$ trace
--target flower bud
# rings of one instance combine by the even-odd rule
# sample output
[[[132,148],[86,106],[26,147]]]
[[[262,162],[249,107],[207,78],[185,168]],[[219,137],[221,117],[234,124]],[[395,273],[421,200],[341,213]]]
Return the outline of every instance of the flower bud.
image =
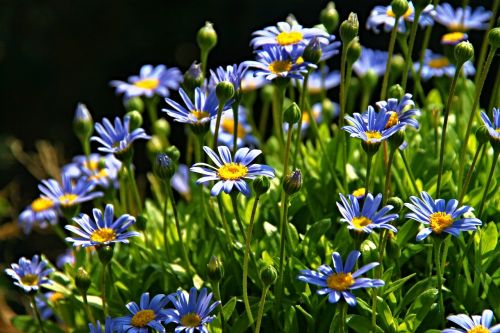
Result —
[[[137,229],[141,231],[145,231],[146,229],[147,224],[148,220],[146,216],[144,215],[140,215],[136,217],[136,223],[134,224],[137,228]]]
[[[298,24],[298,22],[296,18],[293,14],[290,13],[286,18],[286,22],[290,24],[290,25],[294,25]]]
[[[318,64],[322,55],[322,51],[320,43],[318,38],[314,36],[310,41],[304,50],[303,55],[303,57],[304,61],[309,62],[313,64]]]
[[[266,287],[274,284],[276,281],[278,277],[278,273],[276,269],[271,265],[266,265],[260,272],[260,277]]]
[[[125,103],[125,109],[128,111],[138,111],[142,113],[144,110],[144,102],[141,97],[132,97],[132,98],[125,100],[124,105]]]
[[[263,101],[264,102],[271,103],[274,97],[274,86],[270,84],[268,84],[261,88],[261,98]]]
[[[87,141],[93,133],[93,120],[86,106],[79,102],[75,111],[74,119],[73,124],[73,129],[75,134],[79,139],[81,141]]]
[[[405,68],[405,61],[404,57],[399,54],[395,54],[392,59],[390,66],[391,74],[395,76],[396,77],[400,75],[403,71]]]
[[[297,170],[293,171],[284,178],[283,183],[283,187],[285,191],[286,194],[291,195],[297,192],[301,189],[302,183],[302,175],[300,169],[295,169]]]
[[[347,50],[347,54],[346,55],[348,63],[352,64],[358,60],[361,54],[362,48],[359,42],[357,41],[352,41],[349,45]]]
[[[230,99],[234,96],[235,91],[234,87],[232,83],[228,81],[220,81],[216,86],[216,90],[215,88],[217,98],[219,102],[219,103],[228,101]]]
[[[404,203],[401,198],[397,197],[391,197],[387,200],[387,204],[392,206],[394,207],[392,211],[392,213],[398,213],[403,209],[404,205]]]
[[[458,43],[454,48],[454,52],[455,60],[457,64],[457,66],[459,66],[463,64],[474,56],[474,50],[473,46],[470,42],[466,41],[465,41]]]
[[[210,22],[206,22],[204,27],[203,27],[198,31],[197,36],[197,41],[198,45],[202,51],[207,52],[209,52],[217,43],[217,35],[214,29],[212,24]]]
[[[345,48],[358,34],[359,28],[359,22],[357,16],[357,14],[351,12],[349,15],[348,19],[342,22],[340,26],[340,36]]]
[[[360,251],[362,254],[363,261],[364,263],[368,263],[375,262],[379,260],[377,247],[374,243],[374,242],[368,239],[366,239],[361,243],[360,247]]]
[[[143,122],[143,119],[141,114],[137,111],[131,111],[126,114],[130,119],[129,128],[130,132],[134,131],[136,129],[141,127]]]
[[[164,181],[169,181],[174,174],[176,170],[176,166],[174,162],[167,154],[163,153],[158,153],[156,156],[155,161],[153,166],[153,170],[156,176],[160,179]]]
[[[98,256],[100,260],[100,261],[104,266],[108,264],[111,260],[113,256],[113,252],[114,248],[113,247],[109,245],[104,245],[106,246],[98,246],[97,249]]]
[[[165,119],[163,118],[159,118],[161,119],[156,120],[154,124],[153,125],[153,133],[159,136],[164,137],[168,137],[170,134],[170,126],[169,122]]]
[[[175,162],[177,162],[178,161],[180,157],[180,153],[179,149],[175,146],[169,146],[165,151],[166,154]]]
[[[284,111],[284,113],[283,118],[285,122],[291,125],[298,123],[301,117],[301,111],[298,105],[294,102]]]
[[[224,276],[224,268],[222,263],[218,257],[213,255],[210,259],[209,263],[207,265],[207,273],[208,279],[214,282],[217,282],[221,280]]]
[[[397,18],[398,18],[404,15],[407,11],[409,7],[408,1],[406,0],[393,0],[391,3],[391,7],[392,11]]]
[[[164,149],[162,141],[157,135],[153,135],[150,140],[146,143],[146,147],[148,155],[151,159],[155,158],[156,154],[157,154],[164,151]]]
[[[484,144],[490,140],[490,135],[486,126],[482,126],[478,128],[476,132],[476,137],[479,144]]]
[[[399,100],[403,97],[405,93],[403,89],[399,84],[394,84],[396,85],[393,85],[389,88],[388,95],[389,98],[394,98]]]
[[[376,73],[373,69],[369,69],[363,76],[361,79],[362,84],[365,89],[367,89],[371,90],[375,88],[377,84],[378,80],[378,77]]]
[[[335,7],[334,3],[333,2],[329,2],[325,8],[321,11],[320,16],[320,22],[324,25],[327,30],[329,34],[331,34],[337,29],[339,22],[339,14]]]
[[[253,180],[253,188],[257,196],[264,194],[269,190],[270,186],[270,181],[268,177],[263,176],[259,176]]]
[[[86,270],[82,267],[79,267],[75,276],[75,285],[79,291],[83,294],[86,294],[91,284],[91,280],[90,276]]]
[[[499,48],[500,46],[500,27],[498,27],[491,29],[488,33],[488,40],[490,44],[493,48]],[[500,22],[500,17],[499,20]]]
[[[201,65],[195,61],[191,65],[189,69],[185,72],[184,77],[183,83],[182,83],[184,87],[187,91],[194,92],[195,88],[200,87],[203,85],[204,80],[203,73],[201,67]]]

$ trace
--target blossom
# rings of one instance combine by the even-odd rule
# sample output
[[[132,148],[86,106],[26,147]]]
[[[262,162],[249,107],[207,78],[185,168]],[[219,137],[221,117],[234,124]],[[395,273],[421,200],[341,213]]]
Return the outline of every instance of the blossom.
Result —
[[[364,47],[363,46],[360,57],[353,65],[353,70],[359,77],[363,77],[368,71],[372,71],[379,77],[385,73],[388,56],[388,52],[379,50],[375,50]]]
[[[275,173],[274,169],[266,165],[251,163],[263,151],[255,149],[252,150],[246,147],[238,149],[233,160],[230,149],[225,146],[218,146],[219,157],[210,147],[205,146],[203,149],[213,162],[215,166],[204,163],[196,163],[190,169],[191,172],[202,174],[204,176],[197,180],[197,184],[200,184],[211,181],[217,181],[211,190],[211,196],[218,196],[222,190],[229,195],[234,188],[241,192],[246,196],[250,196],[251,192],[250,187],[246,181],[251,180],[261,175],[274,179]]]
[[[399,123],[418,129],[419,127],[419,123],[414,117],[420,115],[420,109],[415,108],[415,104],[412,99],[412,95],[407,93],[399,100],[395,98],[390,98],[386,101],[380,101],[376,103],[379,108],[387,113],[389,113],[390,117],[386,125],[387,129]]]
[[[450,62],[448,58],[440,54],[436,54],[429,50],[426,50],[423,65],[421,71],[421,76],[423,80],[427,80],[432,77],[440,77],[444,76],[453,77],[455,73],[456,67],[453,63]],[[475,74],[475,70],[474,66],[471,61],[468,61],[463,64],[462,70],[465,76],[470,76]],[[419,71],[420,65],[418,62],[414,64],[415,70],[417,72]]]
[[[19,215],[18,220],[23,229],[26,234],[30,233],[33,226],[37,225],[44,230],[49,224],[53,225],[57,224],[58,220],[58,214],[56,202],[45,196],[41,196],[36,199]]]
[[[113,320],[109,317],[107,317],[105,323],[103,332],[101,324],[97,319],[95,326],[91,323],[88,324],[89,328],[89,333],[111,333],[113,332],[114,324]]]
[[[370,30],[371,29],[376,33],[380,33],[378,26],[383,24],[385,32],[390,32],[396,23],[396,18],[391,5],[386,6],[375,6],[371,12],[366,24],[366,28]],[[398,22],[398,32],[402,33],[406,32],[406,22],[414,22],[415,10],[412,2],[409,1],[407,10],[400,18]],[[422,27],[433,25],[435,12],[432,5],[428,5],[422,10],[418,24]]]
[[[245,63],[242,63],[238,65],[235,64],[231,66],[227,66],[225,70],[221,65],[215,70],[210,70],[211,75],[210,77],[209,86],[214,87],[219,83],[225,81],[229,82],[233,85],[235,93],[240,90],[241,82],[247,70]]]
[[[463,329],[450,328],[442,330],[442,333],[500,333],[500,324],[495,325],[491,327],[491,323],[493,319],[493,312],[490,309],[484,310],[481,316],[477,315],[470,316],[463,314],[455,315],[451,315],[447,317],[448,320],[453,322],[461,327]]]
[[[436,9],[435,21],[447,27],[450,31],[457,32],[464,32],[470,30],[484,30],[488,29],[490,19],[492,12],[484,9],[483,7],[478,7],[474,10],[469,6],[464,7],[466,8],[459,7],[455,10],[449,3],[444,3],[437,6]]]
[[[15,280],[14,284],[23,289],[27,293],[37,292],[42,284],[51,284],[52,282],[48,277],[54,270],[51,268],[47,268],[48,264],[44,259],[40,260],[38,255],[34,255],[31,260],[24,257],[20,258],[18,263],[11,264],[11,268],[5,270],[5,272]]]
[[[335,87],[339,86],[340,82],[340,71],[333,71],[329,72],[327,66],[323,72],[315,71],[309,74],[307,85],[307,88],[310,94],[319,94],[323,89],[326,91]]]
[[[115,158],[113,154],[109,154],[105,156],[98,154],[91,154],[88,157],[84,155],[75,156],[72,161],[63,168],[63,173],[64,173],[75,179],[82,177],[90,181],[94,181],[97,185],[103,188],[118,187],[118,173],[121,167],[121,162]]]
[[[500,108],[493,108],[493,121],[491,121],[486,113],[482,111],[481,114],[481,118],[488,131],[491,138],[495,139],[500,141]]]
[[[420,241],[424,239],[432,233],[439,235],[444,232],[458,237],[461,231],[475,231],[482,223],[478,218],[460,218],[460,216],[474,209],[465,205],[458,208],[458,200],[452,199],[447,202],[443,199],[438,199],[434,200],[427,192],[423,191],[420,198],[413,196],[409,197],[412,203],[405,203],[405,206],[413,212],[408,214],[404,217],[420,222],[426,226],[417,235],[416,240]]]
[[[174,174],[171,179],[171,184],[172,188],[176,190],[180,194],[187,200],[189,200],[191,195],[191,191],[189,183],[189,168],[184,164],[179,164],[177,170]]]
[[[255,76],[255,71],[253,70],[247,70],[243,76],[241,80],[241,90],[244,92],[248,92],[253,91],[262,87],[268,83],[268,81],[262,76]]]
[[[141,297],[139,306],[136,302],[131,302],[126,305],[131,314],[113,319],[114,327],[121,332],[134,333],[147,333],[149,328],[156,330],[160,332],[165,332],[165,329],[161,323],[167,319],[166,312],[163,308],[168,302],[166,295],[160,294],[156,295],[150,301],[150,296],[148,292],[144,292]]]
[[[331,303],[337,303],[341,297],[351,306],[357,305],[356,297],[350,291],[362,288],[374,288],[384,286],[384,280],[364,278],[360,278],[361,275],[379,265],[379,262],[373,262],[362,267],[353,273],[352,272],[361,253],[358,251],[352,251],[348,256],[344,265],[340,255],[337,251],[332,254],[333,268],[325,264],[320,266],[317,271],[311,270],[301,270],[297,278],[300,281],[316,285],[320,287],[316,293],[320,295],[328,295],[328,301]]]

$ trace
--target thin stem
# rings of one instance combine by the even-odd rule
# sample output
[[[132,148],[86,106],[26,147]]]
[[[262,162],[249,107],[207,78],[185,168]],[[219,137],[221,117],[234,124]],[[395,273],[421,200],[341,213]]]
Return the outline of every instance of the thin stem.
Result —
[[[444,306],[442,289],[443,287],[443,280],[441,262],[441,251],[442,239],[436,238],[434,246],[434,259],[436,268],[437,282],[437,287],[439,295],[438,308],[438,312],[441,324],[443,322],[444,312]]]
[[[382,229],[379,239],[379,261],[380,265],[377,268],[375,274],[375,278],[378,279],[382,278],[383,268],[383,260],[385,252],[386,243],[387,241],[386,230]],[[372,315],[371,319],[372,327],[372,332],[375,333],[376,331],[376,320],[377,310],[376,312],[377,307],[378,297],[377,298],[378,290],[373,288],[372,301]]]
[[[300,144],[302,123],[303,121],[303,115],[301,115],[297,127],[295,142],[295,145],[293,157],[292,169],[296,169],[295,168],[297,164],[297,158]],[[302,113],[304,112],[308,81],[310,72],[309,71],[304,75],[304,79],[302,87],[300,96],[299,107]],[[294,126],[289,126],[288,131],[291,132]],[[287,172],[286,168],[284,172]]]
[[[418,191],[418,188],[412,171],[408,162],[405,154],[404,151],[400,150],[399,151],[406,171],[409,177],[413,188],[415,193],[419,192]]]
[[[345,93],[345,86],[346,64],[346,57],[347,53],[348,45],[343,45],[342,49],[341,58],[341,71],[340,92],[339,100],[340,102],[340,108],[339,127],[342,128],[344,122],[345,110],[345,101],[344,97]]]
[[[281,147],[282,147],[283,143],[283,109],[282,111],[283,105],[284,97],[286,86],[283,87],[281,83],[274,86],[273,107],[272,109],[273,113],[273,119],[275,135],[276,136]]]
[[[207,63],[209,51],[202,49],[201,52],[201,65],[203,77],[206,78],[207,67]]]
[[[36,317],[42,333],[46,333],[45,328],[44,330],[43,322],[41,318],[40,313],[36,304],[35,295],[30,295],[30,300]]]
[[[235,101],[232,106],[233,114],[233,155],[235,155],[238,147],[237,143],[238,139],[239,115],[239,103]]]
[[[344,301],[342,301],[337,303],[338,307],[341,307],[337,310],[340,311],[340,323],[339,321],[340,327],[340,332],[343,333],[347,333],[347,328],[346,324],[347,318],[347,303]]]
[[[387,200],[389,195],[390,189],[391,169],[393,162],[395,153],[398,148],[391,148],[390,150],[388,163],[386,167],[386,171],[384,193],[384,204]]]
[[[478,58],[477,67],[475,67],[479,69],[483,66],[485,59],[488,46],[488,34],[490,30],[494,27],[497,19],[497,15],[500,3],[500,0],[494,0],[492,7],[492,14],[490,18],[488,30],[487,28],[485,32],[482,41],[480,53]],[[478,71],[476,74],[475,80],[476,86],[481,73]],[[492,91],[495,92],[495,90]]]
[[[437,182],[437,188],[436,192],[438,198],[440,195],[441,184],[443,168],[444,152],[446,141],[446,133],[448,121],[449,114],[451,106],[455,91],[456,86],[461,69],[462,69],[463,63],[457,66],[454,76],[451,85],[446,105],[444,113],[444,118],[443,127],[441,135],[440,149],[439,158],[438,177]]]
[[[187,270],[191,272],[191,264],[183,241],[182,234],[179,221],[178,213],[172,189],[171,188],[170,183],[168,183],[166,187],[170,200],[174,215],[174,217],[177,233],[178,236],[183,258],[186,263]]]
[[[390,72],[390,68],[392,60],[397,33],[398,28],[398,24],[400,17],[396,15],[395,19],[395,23],[393,28],[391,32],[388,53],[388,57],[386,65],[386,69],[384,75],[382,83],[382,87],[381,91],[380,100],[385,100],[387,92],[388,81]]]
[[[164,197],[163,218],[163,240],[166,257],[169,262],[170,260],[170,254],[168,249],[167,230],[167,215],[168,199],[169,195],[168,192],[169,180],[162,183],[164,183]]]
[[[471,165],[468,171],[464,182],[459,196],[459,206],[460,206],[467,191],[473,172],[479,156],[482,150],[485,146],[482,142],[477,149],[475,154]]]
[[[89,321],[93,323],[95,323],[95,320],[88,304],[87,295],[87,293],[82,293],[82,295],[84,306],[85,311],[87,315]]]
[[[132,213],[134,213],[134,215],[139,215],[141,214],[143,209],[142,206],[142,202],[138,189],[134,174],[130,163],[126,166],[126,169],[127,175],[129,182],[129,187],[132,191],[133,199],[134,197],[136,211]]]
[[[262,290],[262,295],[260,300],[259,305],[256,323],[256,327],[254,333],[259,333],[260,331],[261,324],[264,311],[265,302],[267,293],[270,287],[269,285],[266,285],[263,291]]]
[[[224,327],[225,321],[223,313],[223,309],[221,297],[220,292],[220,285],[219,281],[215,281],[213,282],[214,286],[213,291],[215,299],[221,302],[220,305],[219,309],[219,313],[221,320],[221,327],[223,333],[224,331]]]
[[[269,116],[270,107],[270,103],[268,101],[264,101],[263,103],[261,117],[259,124],[259,132],[261,139],[264,139],[265,137],[267,127],[267,123]]]
[[[365,185],[366,193],[370,193],[370,178],[372,163],[372,161],[374,154],[370,153],[367,153],[367,168],[365,180]]]
[[[285,243],[287,232],[284,230],[289,226],[287,221],[288,217],[288,200],[289,194],[285,193],[282,198],[283,198],[281,203],[283,208],[283,213],[280,225],[280,250],[279,261],[278,282],[276,285],[276,299],[275,310],[277,315],[281,304],[281,300],[284,289],[283,285],[284,275],[283,277],[284,265],[285,247]]]
[[[411,27],[410,34],[407,57],[405,64],[405,67],[402,74],[402,85],[403,91],[406,91],[407,80],[410,69],[410,65],[412,64],[412,56],[415,39],[418,28],[418,24],[420,15],[422,11],[422,9],[420,5],[415,8],[414,19]]]
[[[158,118],[157,115],[157,99],[153,97],[154,98],[145,98],[146,105],[146,109],[147,109],[151,125],[153,127]]]
[[[493,87],[489,105],[487,111],[492,110],[496,105],[500,105],[500,67],[499,65],[497,72],[495,82]]]
[[[106,318],[108,314],[108,312],[106,306],[106,283],[105,274],[107,266],[108,265],[102,265],[101,276],[101,294],[102,304],[104,316]]]
[[[492,178],[495,171],[496,166],[498,158],[500,154],[500,149],[495,149],[495,150],[489,174],[484,189],[483,194],[479,208],[478,213],[478,217],[481,218],[483,212],[484,206],[487,200],[487,195]]]
[[[215,151],[217,147],[218,143],[218,136],[220,125],[222,113],[225,103],[225,101],[219,101],[219,103],[217,111],[216,123],[215,127],[214,134],[212,149]]]

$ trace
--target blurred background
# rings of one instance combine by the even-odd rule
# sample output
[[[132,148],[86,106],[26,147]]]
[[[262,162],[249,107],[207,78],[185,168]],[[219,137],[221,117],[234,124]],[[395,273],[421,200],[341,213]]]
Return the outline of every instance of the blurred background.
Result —
[[[42,250],[52,259],[60,253],[63,245],[54,236],[34,233],[27,237],[17,229],[15,221],[20,210],[37,196],[37,179],[49,176],[50,172],[36,165],[59,166],[69,161],[73,155],[80,153],[80,146],[71,129],[73,115],[77,103],[82,102],[87,105],[95,120],[124,114],[122,100],[109,85],[111,79],[126,80],[128,76],[135,75],[143,64],[177,66],[184,72],[199,55],[195,37],[197,31],[207,20],[212,22],[218,34],[218,44],[210,54],[209,67],[236,63],[253,58],[249,44],[252,32],[286,19],[287,14],[293,13],[301,24],[307,27],[317,24],[320,11],[326,6],[327,1],[291,1],[247,0],[194,1],[80,0],[67,1],[51,0],[2,0],[0,5],[0,283],[8,286],[3,270],[6,264]],[[390,1],[341,1],[334,2],[342,20],[352,11],[357,13],[360,21],[360,40],[362,45],[377,49],[387,49],[389,34],[382,32],[378,35],[364,29],[364,24],[372,8],[377,5],[388,5]],[[432,48],[440,51],[439,37],[446,29],[437,23],[434,30]],[[471,31],[468,36],[478,50],[484,32]],[[43,151],[44,160],[40,161],[25,152],[38,151]],[[490,9],[492,1],[473,1],[473,7],[482,5]],[[333,90],[331,98],[337,102],[338,92]],[[450,1],[454,7],[461,6],[461,1]],[[29,171],[19,161],[31,165]],[[174,144],[183,145],[174,139]],[[489,91],[484,94],[489,99]],[[417,49],[420,42],[417,36]]]

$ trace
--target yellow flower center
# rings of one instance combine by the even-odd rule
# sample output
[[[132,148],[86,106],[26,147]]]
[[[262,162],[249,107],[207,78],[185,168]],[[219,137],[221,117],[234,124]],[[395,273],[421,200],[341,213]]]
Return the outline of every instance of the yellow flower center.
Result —
[[[352,223],[355,228],[360,229],[370,224],[372,224],[372,220],[366,217],[362,216],[358,217],[354,217],[352,220]]]
[[[432,68],[441,68],[445,67],[449,65],[449,60],[445,57],[441,57],[439,58],[433,59],[428,62],[428,66]]]
[[[299,56],[296,61],[295,63],[298,65],[302,64],[303,62],[304,64],[304,58],[301,56]]]
[[[482,325],[478,325],[480,326],[476,326],[471,329],[466,332],[468,333],[491,333],[489,332],[491,331]]]
[[[225,164],[221,166],[218,170],[218,174],[221,179],[224,180],[235,180],[240,179],[247,175],[248,171],[248,168],[244,165],[231,162],[232,163]]]
[[[399,120],[397,112],[391,112],[390,118],[388,120],[385,127],[387,129],[397,124]]]
[[[414,12],[410,6],[405,13],[404,13],[402,17],[406,19],[407,18]],[[386,13],[388,15],[386,16],[395,17],[395,13],[393,12],[391,7],[389,6]]]
[[[184,327],[193,328],[199,326],[201,323],[201,317],[196,313],[188,313],[181,318],[181,323]]]
[[[376,131],[368,131],[364,133],[366,134],[368,141],[368,143],[371,143],[371,140],[374,139],[379,139],[383,136],[382,135],[380,132]]]
[[[96,173],[89,177],[90,180],[96,180],[107,177],[108,175],[108,173],[106,169],[101,169],[100,171]]]
[[[366,193],[366,189],[364,187],[360,187],[362,188],[359,188],[352,192],[352,195],[356,197],[360,197],[365,195]]]
[[[192,110],[191,113],[198,121],[200,121],[205,118],[209,117],[209,113],[205,111],[199,110]]]
[[[99,161],[93,160],[89,160],[91,161],[86,161],[84,162],[84,166],[88,169],[92,171],[95,171],[99,169]]]
[[[430,215],[430,226],[434,233],[439,234],[445,229],[449,227],[449,226],[453,224],[453,219],[451,215],[444,212],[437,212]]]
[[[72,206],[78,198],[78,195],[70,193],[66,194],[65,194],[59,197],[60,204],[63,206]]]
[[[310,122],[309,112],[303,112],[302,115],[302,122],[306,124],[309,124]]]
[[[159,79],[155,78],[145,78],[134,83],[134,86],[145,89],[149,90],[153,90],[157,88],[158,87],[160,83]]]
[[[22,277],[21,278],[21,282],[25,285],[29,286],[33,286],[38,285],[38,275],[34,274],[27,274]]]
[[[59,292],[54,292],[51,296],[50,294],[49,301],[52,301],[50,302],[55,303],[63,299],[64,299],[64,294],[63,294]]]
[[[116,234],[114,230],[110,228],[101,228],[103,229],[98,229],[92,232],[90,239],[95,242],[102,243],[104,243],[112,241],[116,239]]]
[[[148,323],[154,319],[155,317],[155,312],[152,310],[140,310],[132,317],[131,321],[131,325],[135,327],[146,327]]]
[[[351,273],[342,273],[338,274],[334,273],[327,277],[326,283],[329,288],[338,291],[344,291],[350,287],[354,282],[354,278],[352,277]]]
[[[442,36],[441,41],[445,43],[457,43],[465,39],[465,34],[462,32],[450,32],[452,33],[448,33]]]
[[[234,134],[234,120],[232,119],[224,118],[221,125],[224,131],[228,132],[230,134]],[[238,131],[237,136],[238,138],[242,139],[245,137],[246,133],[246,132],[241,123],[239,123],[237,131]]]
[[[458,22],[454,22],[449,24],[448,28],[450,31],[459,32],[464,32],[468,30],[462,23]]]
[[[290,45],[295,44],[303,40],[303,36],[301,32],[293,31],[289,32],[281,32],[281,33],[277,35],[276,39],[278,44],[282,46]]]
[[[34,212],[39,212],[44,211],[53,207],[54,205],[53,201],[47,198],[41,197],[39,198],[38,198],[32,202],[31,207]]]
[[[272,74],[280,74],[283,72],[291,71],[292,65],[291,61],[285,60],[276,60],[269,64],[268,68]]]

